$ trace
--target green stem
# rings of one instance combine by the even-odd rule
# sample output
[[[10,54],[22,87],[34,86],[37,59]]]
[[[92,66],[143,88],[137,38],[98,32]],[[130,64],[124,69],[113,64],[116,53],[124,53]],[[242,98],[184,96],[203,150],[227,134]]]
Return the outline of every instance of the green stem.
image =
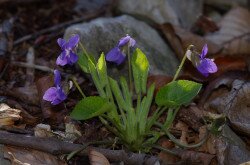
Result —
[[[176,72],[172,81],[175,81],[179,75],[180,72],[184,64],[187,57],[187,53],[189,49],[190,50],[193,46],[194,45],[190,45],[187,49],[187,50],[182,60],[180,65],[179,66],[177,71]]]
[[[76,78],[72,77],[70,78],[80,93],[83,97],[84,98],[86,98],[86,96],[81,89],[79,85],[75,79]]]
[[[85,48],[81,42],[79,42],[79,44],[81,48],[84,53],[85,55],[86,53],[86,55],[89,59],[89,56]]]
[[[180,140],[177,139],[166,129],[164,127],[161,123],[157,122],[155,122],[155,125],[159,127],[164,131],[171,141],[172,141],[177,145],[184,148],[195,148],[200,146],[205,143],[208,137],[208,135],[209,133],[207,129],[206,133],[203,138],[199,143],[191,145],[184,144],[178,141]]]
[[[133,92],[132,80],[131,65],[130,50],[129,43],[127,49],[128,62],[129,64],[128,63],[129,77],[129,86],[131,94],[131,96],[133,96],[132,92]]]

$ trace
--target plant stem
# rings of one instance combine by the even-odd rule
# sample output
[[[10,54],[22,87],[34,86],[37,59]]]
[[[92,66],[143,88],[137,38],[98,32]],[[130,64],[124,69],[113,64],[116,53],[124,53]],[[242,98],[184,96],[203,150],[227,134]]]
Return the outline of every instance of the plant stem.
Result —
[[[189,45],[189,47],[188,47],[186,52],[182,60],[180,65],[179,66],[177,71],[176,72],[172,81],[175,81],[179,75],[180,72],[184,64],[187,57],[187,53],[189,49],[190,50],[193,46],[194,45]]]
[[[81,42],[79,42],[79,44],[81,48],[84,53],[85,55],[86,53],[86,55],[89,59],[89,56],[85,48]]]
[[[86,98],[86,96],[81,89],[79,85],[73,76],[72,78],[71,76],[71,79],[74,84],[80,93],[83,97],[84,98]]]
[[[129,45],[128,43],[127,51],[128,61],[129,65],[128,63],[129,78],[129,86],[131,94],[132,97],[134,95],[132,94],[133,92],[132,79],[131,66],[130,49]]]

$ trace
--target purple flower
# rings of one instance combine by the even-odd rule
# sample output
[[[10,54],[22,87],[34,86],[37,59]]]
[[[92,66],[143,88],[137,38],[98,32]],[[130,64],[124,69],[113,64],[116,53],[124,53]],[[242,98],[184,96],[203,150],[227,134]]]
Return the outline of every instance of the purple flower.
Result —
[[[211,73],[213,73],[217,72],[218,69],[217,68],[216,64],[215,64],[213,59],[205,58],[206,54],[207,54],[208,50],[207,44],[206,43],[203,47],[201,54],[200,53],[197,57],[197,55],[190,52],[187,55],[188,59],[190,60],[200,73],[206,77]]]
[[[126,54],[124,52],[127,47],[126,46],[130,47],[134,47],[136,43],[136,41],[128,35],[126,35],[126,36],[120,39],[117,46],[110,50],[106,56],[106,59],[107,61],[117,63],[115,64],[120,65],[123,61],[124,63],[125,57],[126,59]]]
[[[78,56],[74,53],[74,49],[77,45],[80,39],[79,35],[75,34],[77,35],[72,36],[68,41],[67,43],[64,39],[60,38],[57,41],[58,45],[60,46],[62,51],[58,58],[57,57],[56,64],[59,65],[63,66],[67,64],[71,65],[75,63],[78,59]]]
[[[59,71],[58,70],[54,70],[54,81],[55,87],[50,87],[45,93],[43,97],[44,100],[49,101],[50,101],[52,105],[56,105],[60,103],[66,99],[67,97],[61,86],[61,76]]]

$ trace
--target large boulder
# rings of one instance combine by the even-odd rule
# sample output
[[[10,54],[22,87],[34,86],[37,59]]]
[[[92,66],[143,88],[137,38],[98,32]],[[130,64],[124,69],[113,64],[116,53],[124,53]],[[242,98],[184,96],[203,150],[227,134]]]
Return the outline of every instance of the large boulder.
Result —
[[[203,6],[203,0],[148,0],[119,0],[118,3],[118,9],[123,13],[125,13],[142,17],[151,19],[153,21],[160,24],[168,22],[173,24],[176,25],[180,25],[185,28],[190,28],[192,25],[196,20],[198,16],[202,14]]]
[[[79,34],[81,38],[81,41],[88,51],[91,54],[95,55],[96,59],[98,58],[101,52],[108,53],[110,49],[116,45],[120,38],[128,34],[136,40],[137,42],[136,46],[141,49],[147,55],[150,65],[150,72],[153,74],[160,74],[173,75],[175,72],[179,63],[173,52],[160,36],[155,30],[145,23],[137,20],[129,16],[126,15],[113,18],[99,18],[92,21],[88,23],[84,23],[73,25],[66,29],[65,36],[63,36],[67,39],[73,34]],[[113,67],[112,71],[112,75],[121,74],[120,72],[127,73],[125,65],[118,67]]]

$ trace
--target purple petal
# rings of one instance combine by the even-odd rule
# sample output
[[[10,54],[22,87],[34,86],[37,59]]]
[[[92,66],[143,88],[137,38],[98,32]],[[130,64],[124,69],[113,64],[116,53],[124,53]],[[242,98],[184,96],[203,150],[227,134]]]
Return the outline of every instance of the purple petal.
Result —
[[[50,101],[52,101],[56,99],[57,97],[57,88],[55,87],[50,87],[45,93],[43,96],[43,100]]]
[[[125,55],[123,55],[119,56],[119,58],[115,61],[114,62],[118,65],[119,65],[124,62],[124,61],[126,57]]]
[[[61,76],[59,71],[58,70],[54,70],[54,82],[56,86],[60,85],[61,81]]]
[[[69,49],[73,49],[75,46],[76,48],[76,46],[78,43],[80,39],[79,35],[77,34],[73,36],[69,39],[69,40],[67,44],[67,48]]]
[[[118,45],[118,47],[122,47],[128,43],[130,40],[131,38],[128,34],[127,36],[120,39]]]
[[[208,48],[206,43],[203,47],[202,52],[200,55],[200,58],[203,59],[206,55],[208,51]]]
[[[62,48],[61,49],[63,50],[66,43],[66,41],[64,39],[60,38],[58,39],[57,40],[58,45]]]
[[[66,57],[65,55],[63,59],[62,57],[62,53],[60,56],[59,55],[56,61],[56,64],[62,66],[66,65],[68,62],[67,58]]]
[[[214,73],[218,71],[216,70],[218,70],[216,65],[213,60],[206,58],[205,58],[201,60],[199,65],[197,67],[198,71],[204,75],[204,76],[208,76],[208,73]]]
[[[52,101],[51,102],[52,105],[56,105],[62,102],[64,100],[56,99]]]
[[[129,45],[130,47],[134,47],[136,43],[136,41],[132,38],[130,38]]]
[[[122,53],[118,47],[116,47],[112,49],[111,50],[106,56],[106,59],[107,61],[116,63],[117,65],[121,64],[124,60],[125,59],[125,55]]]
[[[57,86],[57,98],[61,100],[65,100],[67,97],[65,93],[61,87],[59,86]]]
[[[71,52],[70,53],[69,60],[71,63],[72,64],[77,62],[78,58],[78,57],[75,53]]]

